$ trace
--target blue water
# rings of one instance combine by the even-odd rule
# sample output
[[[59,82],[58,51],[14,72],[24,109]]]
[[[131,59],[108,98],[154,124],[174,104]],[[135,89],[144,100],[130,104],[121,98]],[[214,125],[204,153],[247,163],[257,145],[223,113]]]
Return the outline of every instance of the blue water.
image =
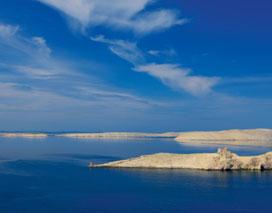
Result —
[[[100,163],[145,154],[160,152],[188,153],[195,152],[214,152],[220,146],[196,146],[182,145],[169,140],[154,140],[141,141],[131,140],[127,141],[105,140],[87,140],[60,138],[51,138],[43,139],[0,139],[0,213],[23,213],[86,212],[201,212],[270,212],[271,208],[272,172],[215,172],[183,170],[103,169],[90,169],[86,166],[91,162]],[[230,147],[230,149],[240,154],[259,154],[270,150],[269,148],[245,147]]]

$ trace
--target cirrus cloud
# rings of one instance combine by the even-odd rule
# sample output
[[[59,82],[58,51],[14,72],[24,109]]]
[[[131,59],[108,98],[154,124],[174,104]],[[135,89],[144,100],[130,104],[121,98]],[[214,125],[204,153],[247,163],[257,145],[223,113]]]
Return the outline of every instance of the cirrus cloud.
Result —
[[[219,83],[220,78],[216,77],[210,77],[193,75],[190,68],[183,68],[177,64],[170,64],[164,63],[160,64],[152,62],[153,63],[146,63],[147,59],[145,58],[145,54],[139,47],[138,49],[137,43],[135,43],[123,40],[113,40],[106,38],[102,35],[97,35],[99,36],[89,38],[93,41],[103,43],[109,45],[109,49],[116,55],[124,60],[128,61],[134,66],[133,69],[135,71],[148,73],[150,75],[160,80],[164,84],[174,89],[179,90],[185,91],[189,93],[194,96],[202,96],[212,92],[215,85]],[[146,53],[150,54],[150,50]]]
[[[73,24],[75,23],[79,24],[80,28],[84,30],[89,27],[100,26],[106,26],[114,29],[131,31],[137,34],[145,34],[164,30],[176,25],[182,25],[188,22],[188,20],[184,18],[180,18],[178,12],[174,10],[165,9],[146,11],[146,7],[155,2],[152,0],[136,0],[132,1],[122,0],[115,0],[111,1],[105,0],[38,0],[38,1],[51,7],[59,11],[69,17]]]
[[[219,77],[213,77],[197,76],[191,75],[191,70],[187,68],[183,68],[176,64],[157,64],[153,63],[151,64],[141,65],[133,69],[140,72],[145,72],[154,77],[159,79],[166,85],[178,90],[181,89],[195,96],[200,96],[205,95],[211,92],[213,87],[219,82]]]
[[[91,75],[87,75],[81,69],[82,63],[71,63],[71,59],[59,58],[51,54],[52,50],[47,44],[46,40],[42,37],[25,35],[18,26],[0,23],[0,51],[11,56],[6,61],[0,53],[0,97],[1,101],[0,106],[0,113],[6,110],[12,109],[21,110],[30,109],[37,110],[54,109],[55,107],[64,108],[67,106],[83,106],[87,108],[94,108],[98,107],[109,110],[114,105],[119,106],[115,108],[127,107],[137,109],[147,108],[157,104],[157,102],[143,98],[137,95],[123,90],[107,84]],[[96,69],[94,64],[91,69]]]

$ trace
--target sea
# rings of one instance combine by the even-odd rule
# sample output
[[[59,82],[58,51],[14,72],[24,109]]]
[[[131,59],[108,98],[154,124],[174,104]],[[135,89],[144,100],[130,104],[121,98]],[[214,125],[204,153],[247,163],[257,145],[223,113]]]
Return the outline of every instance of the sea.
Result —
[[[191,153],[216,152],[220,145],[194,145],[178,143],[171,139],[146,139],[116,140],[78,139],[59,137],[49,137],[40,139],[12,138],[0,138],[0,213],[81,213],[104,212],[127,212],[131,213],[158,212],[192,212],[271,212],[272,198],[272,171],[247,171],[225,172],[188,170],[168,169],[123,169],[89,168],[88,163],[101,163],[133,157],[141,155],[161,152],[174,153]],[[269,147],[227,146],[230,150],[243,155],[253,155],[271,151]]]

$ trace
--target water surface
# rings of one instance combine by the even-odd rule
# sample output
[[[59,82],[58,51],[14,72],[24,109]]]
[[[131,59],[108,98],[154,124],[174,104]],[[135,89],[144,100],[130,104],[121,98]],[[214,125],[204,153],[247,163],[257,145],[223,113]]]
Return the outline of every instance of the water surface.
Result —
[[[181,153],[214,152],[220,146],[190,145],[177,143],[171,140],[127,140],[97,140],[75,139],[50,137],[45,139],[0,138],[0,212],[18,213],[23,212],[29,213],[44,212],[126,212],[198,212],[202,211],[217,212],[257,212],[270,211],[270,205],[272,185],[272,172],[215,172],[184,170],[104,169],[87,169],[88,162],[99,163],[122,159],[135,156],[160,152]],[[259,154],[270,150],[269,148],[236,146],[229,148],[239,154]]]

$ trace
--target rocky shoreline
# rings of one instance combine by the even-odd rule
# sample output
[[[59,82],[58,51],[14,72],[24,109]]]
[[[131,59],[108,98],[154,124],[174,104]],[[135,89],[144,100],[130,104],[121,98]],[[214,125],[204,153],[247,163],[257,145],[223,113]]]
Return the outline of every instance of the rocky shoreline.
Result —
[[[261,155],[255,156],[240,156],[227,150],[227,148],[222,149],[218,149],[218,153],[211,153],[189,154],[179,154],[161,153],[150,155],[146,155],[138,157],[125,160],[117,161],[101,164],[97,164],[90,163],[89,168],[133,168],[156,169],[185,169],[210,170],[224,171],[233,170],[272,170],[272,151]]]

